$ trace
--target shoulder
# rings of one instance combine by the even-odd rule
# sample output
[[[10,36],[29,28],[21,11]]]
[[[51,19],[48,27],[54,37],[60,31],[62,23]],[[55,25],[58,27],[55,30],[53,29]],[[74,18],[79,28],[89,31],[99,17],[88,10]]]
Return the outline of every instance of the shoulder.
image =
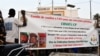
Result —
[[[17,20],[17,18],[12,17],[10,18],[6,18],[3,20]]]
[[[10,17],[12,18],[6,18],[5,17],[4,22],[15,22],[19,20],[16,18]]]

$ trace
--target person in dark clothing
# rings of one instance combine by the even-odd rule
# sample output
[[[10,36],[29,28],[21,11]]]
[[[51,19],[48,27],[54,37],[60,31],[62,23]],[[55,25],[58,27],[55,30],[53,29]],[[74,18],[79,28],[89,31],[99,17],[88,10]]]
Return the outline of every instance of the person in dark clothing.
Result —
[[[4,23],[4,21],[2,16],[2,12],[0,10],[0,45],[6,44],[5,43],[5,39],[6,33]]]
[[[2,16],[2,12],[0,10],[0,56],[1,56],[2,52],[4,48],[3,44],[4,46],[6,42],[5,41],[6,31],[5,30],[4,21]]]

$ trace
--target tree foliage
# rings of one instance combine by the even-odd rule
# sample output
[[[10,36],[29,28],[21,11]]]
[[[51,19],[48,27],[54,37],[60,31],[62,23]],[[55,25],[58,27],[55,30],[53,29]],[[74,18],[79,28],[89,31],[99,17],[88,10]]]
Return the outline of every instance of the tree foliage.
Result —
[[[98,13],[96,14],[95,14],[93,19],[96,20],[96,24],[97,22],[96,27],[99,28],[100,28],[100,14]]]
[[[95,20],[99,20],[100,18],[100,14],[96,13],[98,14],[95,14],[93,19]]]

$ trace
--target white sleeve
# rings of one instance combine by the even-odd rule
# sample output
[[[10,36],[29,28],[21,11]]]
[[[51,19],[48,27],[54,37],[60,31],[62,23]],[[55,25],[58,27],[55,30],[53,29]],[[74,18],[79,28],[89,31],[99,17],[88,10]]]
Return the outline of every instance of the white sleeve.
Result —
[[[17,26],[22,25],[23,25],[23,22],[21,20],[15,19],[15,21],[14,21],[16,25],[19,25]]]

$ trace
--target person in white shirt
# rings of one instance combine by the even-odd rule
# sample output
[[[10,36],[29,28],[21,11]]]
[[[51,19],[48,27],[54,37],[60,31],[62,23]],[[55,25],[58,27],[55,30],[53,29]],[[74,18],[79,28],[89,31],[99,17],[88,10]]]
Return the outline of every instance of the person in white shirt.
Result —
[[[22,17],[21,18],[23,19],[19,20],[16,18],[14,18],[16,13],[15,10],[16,9],[11,8],[10,10],[9,8],[9,13],[7,14],[9,14],[8,18],[5,19],[5,28],[7,33],[6,38],[6,42],[9,43],[15,43],[15,39],[17,38],[18,40],[18,32],[19,34],[18,29],[19,27],[23,27],[27,25],[27,24],[26,20],[27,22],[25,15],[25,11],[23,10],[21,10]],[[22,20],[22,21],[21,22],[21,20]]]

